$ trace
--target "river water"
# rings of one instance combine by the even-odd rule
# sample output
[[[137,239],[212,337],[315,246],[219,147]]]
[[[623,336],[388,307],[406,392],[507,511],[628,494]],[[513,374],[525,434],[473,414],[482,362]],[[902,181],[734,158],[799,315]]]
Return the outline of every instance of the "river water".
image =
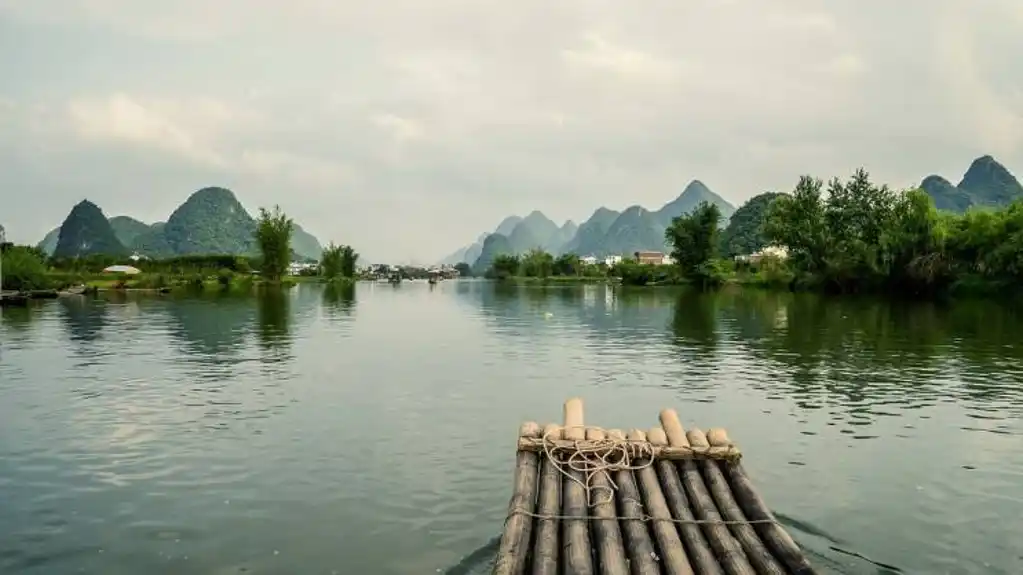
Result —
[[[588,424],[650,428],[662,407],[675,406],[686,426],[725,426],[744,452],[747,469],[766,500],[825,573],[1022,573],[1023,553],[1023,313],[994,303],[959,303],[952,306],[845,300],[747,290],[710,295],[655,289],[616,292],[604,286],[521,288],[466,282],[361,284],[353,292],[303,284],[286,293],[249,297],[163,298],[125,295],[52,301],[27,309],[4,309],[0,326],[0,572],[24,574],[483,573],[503,522],[511,487],[515,432],[521,420],[560,421],[562,400],[577,394],[585,399]]]

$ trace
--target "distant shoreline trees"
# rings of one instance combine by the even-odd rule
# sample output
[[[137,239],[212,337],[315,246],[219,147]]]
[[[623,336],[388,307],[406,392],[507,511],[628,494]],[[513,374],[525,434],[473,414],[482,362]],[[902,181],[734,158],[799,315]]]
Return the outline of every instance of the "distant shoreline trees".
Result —
[[[293,220],[282,211],[279,205],[275,205],[272,211],[265,208],[260,207],[255,234],[256,241],[261,255],[261,271],[264,278],[269,281],[280,281],[285,275],[291,262],[290,240],[294,225]]]

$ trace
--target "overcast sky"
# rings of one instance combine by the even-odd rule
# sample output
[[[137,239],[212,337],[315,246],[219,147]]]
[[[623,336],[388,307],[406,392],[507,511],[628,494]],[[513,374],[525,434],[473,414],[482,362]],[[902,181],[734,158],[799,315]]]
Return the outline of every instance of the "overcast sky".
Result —
[[[322,240],[349,243],[375,259],[433,261],[492,228],[505,216],[540,209],[556,220],[584,220],[600,204],[619,209],[635,203],[658,208],[697,177],[735,205],[764,190],[790,190],[799,174],[846,175],[862,164],[879,180],[906,187],[936,171],[956,183],[972,159],[989,152],[1017,173],[1023,173],[1023,5],[1021,0],[516,0],[173,0],[0,0],[0,219],[14,241],[35,243],[83,197],[97,202],[109,216],[125,214],[147,221],[162,220],[194,190],[211,184],[232,188],[249,210],[276,203]]]

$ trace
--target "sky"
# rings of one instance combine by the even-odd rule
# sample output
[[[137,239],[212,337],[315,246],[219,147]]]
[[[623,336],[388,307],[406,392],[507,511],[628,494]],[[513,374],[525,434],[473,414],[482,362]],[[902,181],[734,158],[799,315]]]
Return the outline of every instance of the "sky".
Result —
[[[636,2],[601,0],[372,0],[0,0],[0,220],[13,242],[36,243],[85,197],[100,205],[108,216],[127,214],[147,222],[164,220],[192,192],[208,185],[229,187],[250,211],[277,204],[321,241],[351,244],[368,259],[398,262],[433,262],[495,227],[506,216],[539,209],[556,221],[584,221],[597,207],[660,206],[677,196],[695,178],[736,205],[765,190],[789,191],[801,174],[843,178],[862,165],[877,181],[908,188],[934,172],[956,183],[974,158],[988,153],[1023,176],[1023,8],[1020,0],[647,0]]]

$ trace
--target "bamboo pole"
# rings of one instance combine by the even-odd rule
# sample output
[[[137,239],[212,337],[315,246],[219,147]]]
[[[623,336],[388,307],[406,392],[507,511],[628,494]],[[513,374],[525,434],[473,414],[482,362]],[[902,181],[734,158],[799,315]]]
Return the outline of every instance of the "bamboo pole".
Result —
[[[651,465],[643,465],[649,461],[640,460],[635,464],[641,468],[636,471],[643,501],[652,519],[652,527],[665,568],[667,574],[693,574],[694,572],[687,558],[677,531],[673,523],[664,519],[672,519],[659,484],[656,472]],[[663,431],[656,427],[650,433],[663,435]]]
[[[598,519],[592,522],[593,533],[598,553],[597,554],[599,572],[605,575],[629,575],[629,569],[625,553],[621,531],[617,520],[614,500],[615,492],[611,485],[610,477],[607,472],[601,471],[592,476],[591,489],[591,496],[594,500],[593,515]],[[589,429],[586,433],[587,439],[597,441],[605,439],[604,431],[596,429]]]
[[[720,523],[704,523],[703,529],[707,542],[715,552],[725,572],[731,575],[754,575],[755,571],[746,557],[742,548],[725,525]],[[716,508],[713,500],[706,488],[699,470],[694,460],[684,460],[676,464],[695,516],[700,520],[714,522],[722,519]],[[660,412],[660,418],[670,446],[690,446],[689,441],[674,409],[665,409]]]
[[[640,494],[633,471],[626,469],[616,471],[615,481],[618,486],[616,501],[632,575],[660,575],[661,572],[656,559],[656,551],[648,529],[643,519],[644,511]],[[608,431],[608,437],[620,441],[626,438],[621,430],[613,429]]]
[[[658,460],[656,463],[658,475],[670,510],[674,518],[681,521],[677,526],[694,568],[700,575],[723,575],[723,571],[707,542],[699,526],[693,522],[694,518],[689,506],[678,472],[674,463],[668,460]],[[653,444],[667,443],[666,428],[659,435],[649,434],[648,437]]]
[[[594,574],[588,519],[565,519],[563,523],[563,556],[566,575],[590,575]],[[569,469],[565,472],[570,476],[563,479],[563,515],[571,517],[586,517],[588,513],[587,494],[585,488],[585,478],[581,472]],[[571,398],[564,404],[564,423],[563,434],[566,439],[577,440],[585,439],[583,405],[581,399]]]
[[[675,460],[690,459],[707,459],[730,460],[738,459],[741,455],[741,451],[735,446],[718,447],[711,447],[704,450],[695,449],[688,446],[653,446],[647,440],[630,442],[631,455],[635,457],[641,454],[652,454],[654,458]],[[541,452],[548,447],[552,449],[571,450],[575,448],[581,437],[577,440],[571,440],[566,438],[545,440],[541,437],[533,438],[528,437],[519,439],[518,450]],[[598,446],[592,449],[591,453],[598,456],[620,448],[620,446]]]
[[[732,493],[748,519],[755,521],[772,521],[768,523],[759,523],[754,526],[765,543],[787,568],[790,573],[797,575],[814,575],[816,572],[799,547],[787,532],[777,523],[774,515],[766,505],[749,478],[740,462],[736,461],[722,466],[731,486]],[[732,445],[724,429],[718,428],[707,431],[708,442],[713,446],[723,446]]]
[[[784,569],[772,555],[760,539],[752,525],[746,523],[746,518],[733,497],[729,485],[715,462],[700,462],[696,464],[701,468],[707,485],[724,519],[733,523],[729,526],[733,534],[742,546],[750,562],[759,574],[768,575],[784,575]],[[700,429],[692,429],[686,434],[690,444],[696,446],[710,446],[705,435]]]
[[[551,516],[560,515],[561,497],[561,475],[554,462],[544,454],[541,458],[537,513],[548,518],[542,518],[537,521],[532,568],[533,575],[557,575],[558,569],[559,541],[558,543],[559,521]],[[556,424],[548,424],[544,429],[543,436],[551,438],[560,438],[563,430]]]
[[[492,573],[496,575],[518,575],[524,573],[529,548],[533,519],[531,515],[535,509],[537,481],[537,453],[518,450],[516,458],[516,467],[513,494],[509,504],[509,513],[502,536],[497,556]],[[533,422],[525,422],[520,428],[519,436],[539,437],[540,431],[539,426]]]

